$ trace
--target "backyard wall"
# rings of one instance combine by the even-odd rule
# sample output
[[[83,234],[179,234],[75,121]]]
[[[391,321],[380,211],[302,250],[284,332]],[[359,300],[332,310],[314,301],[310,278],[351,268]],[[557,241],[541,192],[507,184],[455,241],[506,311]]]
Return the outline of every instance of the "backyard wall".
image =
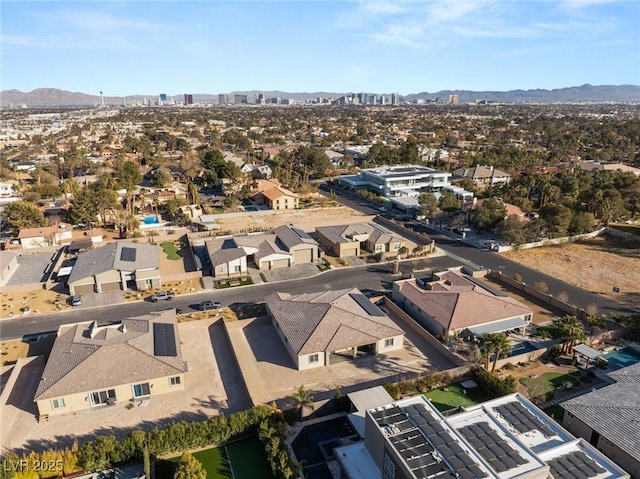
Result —
[[[247,396],[251,402],[251,407],[261,403],[260,401],[256,401],[251,395],[251,392],[247,386],[247,382],[244,377],[242,368],[236,350],[233,346],[227,327],[228,320],[223,317],[221,320],[223,325],[224,333],[225,331],[226,340],[229,344],[232,352],[236,367],[242,379],[242,385],[247,394]]]
[[[527,249],[546,246],[578,241],[585,239],[590,239],[598,236],[609,229],[607,228],[601,228],[593,232],[580,235],[551,239],[535,242],[523,244],[518,246],[506,245],[496,245],[493,250],[500,253],[517,249]]]

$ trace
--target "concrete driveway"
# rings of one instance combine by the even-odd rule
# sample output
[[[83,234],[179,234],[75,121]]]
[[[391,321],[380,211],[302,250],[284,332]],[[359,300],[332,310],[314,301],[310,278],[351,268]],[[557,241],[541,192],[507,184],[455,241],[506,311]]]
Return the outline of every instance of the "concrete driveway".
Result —
[[[303,384],[314,391],[314,401],[332,398],[337,387],[341,388],[343,394],[386,382],[423,373],[427,370],[438,369],[449,364],[438,355],[436,360],[432,362],[431,353],[427,356],[407,338],[404,349],[382,354],[342,362],[323,367],[300,371],[296,369],[284,346],[267,317],[256,318],[227,323],[230,339],[241,369],[243,377],[253,401],[259,403],[265,403],[276,400],[281,405],[291,395],[296,387]]]

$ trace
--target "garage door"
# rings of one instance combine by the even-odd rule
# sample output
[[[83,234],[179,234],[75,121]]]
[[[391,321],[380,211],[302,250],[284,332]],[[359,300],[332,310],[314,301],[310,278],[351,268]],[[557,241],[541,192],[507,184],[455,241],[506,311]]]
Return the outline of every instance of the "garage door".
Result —
[[[94,292],[94,286],[92,285],[79,285],[74,288],[74,290],[75,294],[92,293]]]
[[[342,250],[343,252],[343,256],[357,256],[357,248],[347,248]]]
[[[289,260],[287,259],[282,259],[280,260],[275,260],[271,262],[271,269],[284,268],[288,267],[289,265]]]
[[[302,264],[311,263],[312,261],[312,250],[310,249],[306,249],[304,250],[294,251],[294,258],[295,264]]]
[[[101,291],[103,292],[110,291],[114,291],[121,290],[121,283],[119,282],[114,282],[110,283],[105,283],[101,284]]]

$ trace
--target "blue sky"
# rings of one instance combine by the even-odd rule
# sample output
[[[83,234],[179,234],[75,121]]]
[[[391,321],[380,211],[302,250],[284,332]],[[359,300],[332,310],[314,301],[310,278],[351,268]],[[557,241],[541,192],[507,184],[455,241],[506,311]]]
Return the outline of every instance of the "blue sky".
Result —
[[[43,86],[95,94],[102,90],[108,96],[228,92],[236,90],[262,90],[399,93],[404,94],[448,89],[499,90],[564,87],[585,84],[640,84],[640,1],[582,0],[523,1],[519,0],[346,1],[195,1],[1,1],[1,88],[29,91]]]

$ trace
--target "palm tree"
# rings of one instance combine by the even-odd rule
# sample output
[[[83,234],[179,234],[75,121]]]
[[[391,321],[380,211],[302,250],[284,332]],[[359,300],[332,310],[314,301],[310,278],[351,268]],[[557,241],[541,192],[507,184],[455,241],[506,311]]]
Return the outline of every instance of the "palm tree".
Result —
[[[585,337],[584,326],[580,320],[574,315],[566,315],[555,321],[558,328],[562,333],[564,341],[563,352],[566,353],[570,353],[576,341],[584,340]]]
[[[493,345],[495,353],[494,359],[492,367],[492,372],[494,372],[496,368],[497,362],[501,354],[505,354],[503,355],[506,356],[511,352],[512,348],[511,342],[509,340],[508,336],[504,333],[498,333],[494,335],[494,341]]]
[[[290,397],[293,400],[296,407],[300,413],[300,420],[302,420],[304,415],[304,410],[306,406],[313,411],[315,407],[312,397],[313,392],[311,390],[307,390],[304,385],[300,385],[296,390]]]
[[[495,350],[496,337],[495,333],[483,333],[479,338],[479,347],[481,351],[485,354],[485,370],[489,369],[490,356]]]

